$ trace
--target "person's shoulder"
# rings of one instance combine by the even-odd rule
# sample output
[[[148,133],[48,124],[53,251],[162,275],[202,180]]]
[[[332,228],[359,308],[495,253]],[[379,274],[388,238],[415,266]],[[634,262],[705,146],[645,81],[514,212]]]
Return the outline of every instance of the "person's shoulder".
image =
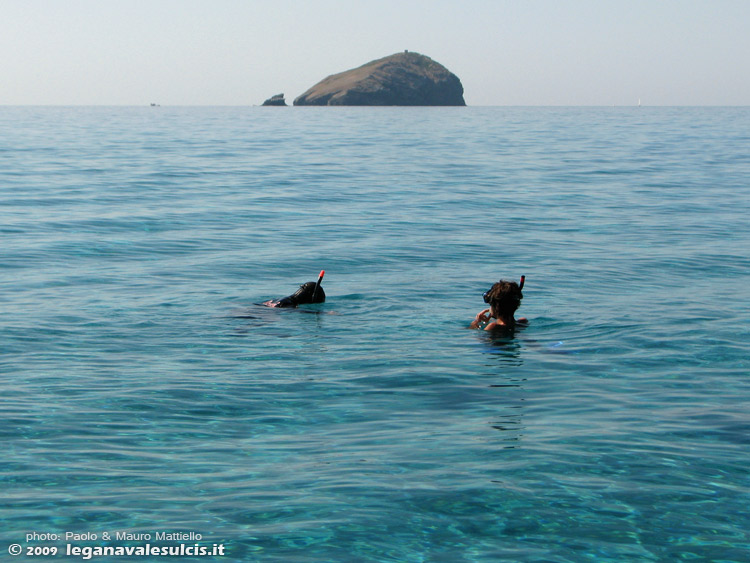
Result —
[[[491,331],[513,331],[516,327],[528,325],[528,319],[524,318],[516,319],[514,325],[509,325],[501,323],[494,321],[488,324],[484,328],[484,330]]]

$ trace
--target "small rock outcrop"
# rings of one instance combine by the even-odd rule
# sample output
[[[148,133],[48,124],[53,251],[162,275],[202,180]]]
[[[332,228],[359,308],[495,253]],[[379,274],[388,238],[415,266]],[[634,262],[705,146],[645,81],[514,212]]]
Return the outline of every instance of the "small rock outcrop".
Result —
[[[286,102],[284,98],[284,93],[275,95],[263,102],[262,106],[287,106]]]
[[[370,62],[360,67],[327,77],[298,97],[293,102],[295,106],[314,105],[373,106],[466,106],[463,96],[463,87],[458,77],[449,71],[445,67],[426,56],[418,53],[406,51]]]

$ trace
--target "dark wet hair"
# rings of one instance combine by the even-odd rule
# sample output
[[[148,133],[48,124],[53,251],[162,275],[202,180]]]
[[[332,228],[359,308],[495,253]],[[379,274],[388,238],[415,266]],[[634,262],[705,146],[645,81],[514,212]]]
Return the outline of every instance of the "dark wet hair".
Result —
[[[520,305],[523,295],[520,287],[518,283],[511,281],[500,280],[492,286],[492,288],[484,294],[484,301],[494,308],[497,313],[501,315],[513,315]]]

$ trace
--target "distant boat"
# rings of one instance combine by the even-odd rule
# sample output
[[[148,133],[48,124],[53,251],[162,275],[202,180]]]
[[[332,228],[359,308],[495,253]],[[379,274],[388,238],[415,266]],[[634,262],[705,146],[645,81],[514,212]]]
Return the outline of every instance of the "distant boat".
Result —
[[[639,97],[638,102],[638,107],[641,107],[641,100]]]
[[[160,107],[160,105],[156,103],[151,103],[150,106],[153,107]]]

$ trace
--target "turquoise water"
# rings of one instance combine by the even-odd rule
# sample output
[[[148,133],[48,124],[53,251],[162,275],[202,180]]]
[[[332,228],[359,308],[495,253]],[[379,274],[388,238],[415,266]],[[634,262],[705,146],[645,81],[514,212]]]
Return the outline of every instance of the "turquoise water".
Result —
[[[750,331],[750,108],[2,108],[0,112],[0,433],[5,446],[1,460],[0,558],[8,557],[6,544],[65,547],[66,541],[26,541],[26,533],[196,532],[202,545],[225,544],[224,561],[747,561],[750,557],[750,387],[748,359]],[[527,275],[521,310],[531,325],[497,338],[465,328],[484,304],[481,296],[497,278],[517,279]],[[327,302],[298,311],[264,309],[253,304],[289,294],[324,268]],[[144,542],[92,542],[79,545],[139,545]]]

